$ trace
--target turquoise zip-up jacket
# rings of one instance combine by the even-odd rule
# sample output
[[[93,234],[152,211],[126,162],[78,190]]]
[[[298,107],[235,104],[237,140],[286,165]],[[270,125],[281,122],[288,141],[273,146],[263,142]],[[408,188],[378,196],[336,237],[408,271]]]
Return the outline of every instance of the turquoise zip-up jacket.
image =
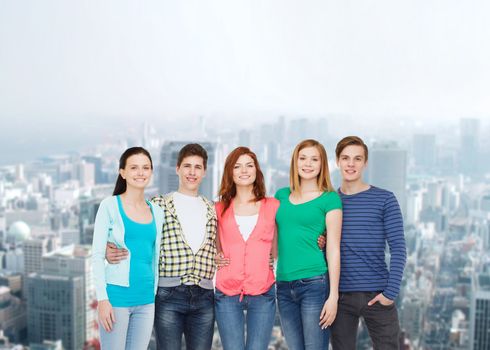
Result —
[[[108,300],[106,289],[107,284],[129,287],[129,276],[131,253],[125,244],[124,234],[125,232],[123,221],[120,214],[116,196],[112,196],[104,199],[100,205],[95,219],[92,249],[92,259],[93,273],[97,300]],[[151,206],[156,224],[154,256],[152,262],[154,268],[155,280],[154,292],[155,294],[158,286],[158,269],[160,246],[164,218],[164,214],[162,208],[150,202],[146,202]],[[110,264],[105,260],[106,246],[110,241],[120,248],[128,249],[129,254],[128,257],[117,264]]]

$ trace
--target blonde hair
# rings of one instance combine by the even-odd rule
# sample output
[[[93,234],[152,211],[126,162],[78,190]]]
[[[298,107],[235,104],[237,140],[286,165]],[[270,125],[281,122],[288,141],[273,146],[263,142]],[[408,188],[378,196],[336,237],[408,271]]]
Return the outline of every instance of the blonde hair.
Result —
[[[291,161],[290,172],[290,189],[292,193],[298,192],[300,188],[300,177],[298,171],[298,164],[299,152],[303,149],[309,147],[316,147],[320,154],[321,166],[320,172],[317,178],[317,185],[320,190],[326,192],[330,192],[334,191],[330,178],[327,154],[322,144],[315,140],[311,139],[307,139],[299,143],[294,149]]]

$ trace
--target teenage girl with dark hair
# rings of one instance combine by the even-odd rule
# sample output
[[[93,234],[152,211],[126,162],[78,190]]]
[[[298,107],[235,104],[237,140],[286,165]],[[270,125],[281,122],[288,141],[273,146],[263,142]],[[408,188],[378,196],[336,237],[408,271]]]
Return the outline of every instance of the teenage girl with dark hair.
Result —
[[[143,147],[133,147],[126,150],[121,156],[119,164],[119,173],[113,195],[103,200],[99,207],[95,221],[92,254],[93,270],[98,303],[101,349],[146,349],[150,340],[154,318],[154,302],[158,279],[159,244],[161,239],[161,229],[164,221],[162,209],[145,199],[144,189],[149,184],[153,170],[151,156]],[[117,264],[105,264],[106,245],[109,241],[119,247],[127,249],[130,257]]]

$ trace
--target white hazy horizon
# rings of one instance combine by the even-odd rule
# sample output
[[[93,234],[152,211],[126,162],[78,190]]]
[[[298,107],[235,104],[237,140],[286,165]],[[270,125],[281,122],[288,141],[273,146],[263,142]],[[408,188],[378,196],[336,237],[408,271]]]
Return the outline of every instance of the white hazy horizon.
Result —
[[[28,152],[40,151],[44,145],[56,144],[58,148],[75,148],[91,139],[100,140],[106,132],[148,121],[162,128],[168,121],[185,123],[199,116],[245,125],[285,115],[291,117],[326,117],[330,115],[345,115],[354,119],[379,120],[400,118],[436,122],[455,122],[463,116],[490,120],[490,2],[483,0],[467,2],[458,0],[368,1],[328,1],[254,0],[229,2],[224,0],[174,2],[170,1],[97,1],[69,2],[62,0],[18,0],[0,2],[0,118],[2,134],[0,148]]]

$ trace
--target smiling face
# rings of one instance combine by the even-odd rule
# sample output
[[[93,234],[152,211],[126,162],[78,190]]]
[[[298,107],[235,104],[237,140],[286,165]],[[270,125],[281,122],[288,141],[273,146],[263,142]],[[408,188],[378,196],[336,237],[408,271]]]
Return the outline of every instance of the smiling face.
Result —
[[[349,145],[344,148],[341,152],[337,160],[337,164],[339,168],[343,181],[352,182],[362,181],[362,176],[363,172],[367,165],[364,148],[359,145]]]
[[[127,158],[126,163],[124,169],[120,169],[119,172],[122,178],[126,180],[126,184],[129,189],[131,187],[139,189],[144,189],[148,184],[151,178],[152,174],[152,165],[150,159],[146,155],[142,154],[136,154]]]
[[[321,163],[321,156],[318,148],[313,146],[314,147],[306,147],[300,150],[298,154],[297,165],[298,174],[301,179],[306,180],[313,179],[317,178],[320,173],[322,164]]]
[[[179,192],[190,195],[197,195],[198,193],[199,187],[204,177],[206,172],[204,166],[204,162],[203,158],[199,156],[194,155],[192,156],[188,156],[183,159],[180,165],[176,168],[176,172],[179,178]]]
[[[240,156],[235,164],[233,168],[233,181],[236,186],[248,186],[253,185],[256,179],[256,171],[257,171],[254,160],[250,156],[245,154]]]

